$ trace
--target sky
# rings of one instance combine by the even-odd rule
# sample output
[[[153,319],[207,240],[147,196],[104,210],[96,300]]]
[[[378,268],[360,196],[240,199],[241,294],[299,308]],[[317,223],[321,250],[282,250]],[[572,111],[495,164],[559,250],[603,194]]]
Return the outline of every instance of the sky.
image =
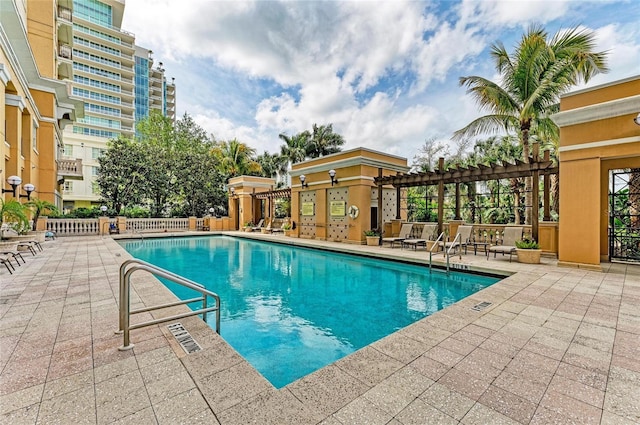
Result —
[[[278,134],[293,135],[318,125],[330,124],[346,140],[343,150],[364,147],[411,159],[416,155],[427,140],[434,140],[456,151],[456,144],[450,140],[453,133],[484,113],[459,84],[459,77],[476,75],[498,82],[498,75],[489,54],[492,43],[501,42],[509,53],[532,24],[542,25],[551,36],[564,29],[578,27],[595,32],[597,51],[608,51],[609,73],[599,75],[575,90],[640,75],[640,1],[535,0],[387,1],[296,1],[126,0],[122,29],[136,34],[136,44],[152,50],[154,61],[163,63],[168,79],[175,78],[177,118],[187,113],[217,140],[237,139],[255,149],[257,154],[278,152],[282,142]]]

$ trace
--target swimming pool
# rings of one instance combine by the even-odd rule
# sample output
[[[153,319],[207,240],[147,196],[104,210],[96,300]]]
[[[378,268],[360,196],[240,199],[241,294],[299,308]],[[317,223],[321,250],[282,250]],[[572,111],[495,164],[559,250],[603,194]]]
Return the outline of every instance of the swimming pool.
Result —
[[[431,273],[426,267],[273,243],[222,236],[208,237],[190,237],[120,241],[121,245],[132,255],[200,283],[221,296],[221,336],[276,387],[280,388],[302,377],[496,282],[497,278],[454,272],[449,275],[435,270]],[[184,299],[194,296],[187,289],[166,281],[166,286],[179,297]]]

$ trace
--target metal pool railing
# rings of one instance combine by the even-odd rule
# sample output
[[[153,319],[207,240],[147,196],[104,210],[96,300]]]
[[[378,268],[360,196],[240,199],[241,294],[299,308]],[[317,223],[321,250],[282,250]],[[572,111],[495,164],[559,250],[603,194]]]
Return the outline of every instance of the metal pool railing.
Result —
[[[200,314],[206,323],[207,312],[216,311],[216,320],[215,331],[220,334],[220,299],[218,295],[206,289],[202,285],[171,272],[138,259],[126,260],[120,267],[119,322],[119,332],[123,332],[123,345],[118,349],[123,351],[131,349],[135,345],[130,343],[130,331],[136,329]],[[139,270],[147,271],[155,276],[164,278],[201,293],[200,297],[134,310],[130,310],[130,279],[132,274]],[[131,325],[130,320],[130,315],[166,308],[202,301],[202,309]],[[215,307],[207,307],[207,297],[215,299]]]

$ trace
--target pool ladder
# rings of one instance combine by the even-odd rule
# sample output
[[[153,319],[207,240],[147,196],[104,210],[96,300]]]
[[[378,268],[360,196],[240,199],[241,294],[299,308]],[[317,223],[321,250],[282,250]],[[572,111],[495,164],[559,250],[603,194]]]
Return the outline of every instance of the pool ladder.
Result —
[[[453,249],[455,254],[456,242],[461,239],[461,235],[457,234],[454,240],[447,249],[447,242],[444,242],[444,234],[446,233],[442,232],[431,247],[429,251],[429,269],[431,272],[432,266],[432,256],[434,248],[439,250],[440,242],[444,243],[443,244],[443,248],[444,254],[446,258],[446,272],[449,273],[450,269],[450,262],[451,250]],[[461,259],[461,253],[460,256]]]
[[[130,341],[130,331],[133,330],[195,315],[202,314],[202,319],[206,322],[207,312],[216,311],[215,331],[220,334],[220,299],[218,295],[204,288],[204,286],[171,272],[141,260],[137,259],[131,259],[122,263],[120,267],[119,321],[119,329],[116,333],[123,333],[123,346],[119,347],[120,351],[129,350],[135,346]],[[130,307],[130,284],[131,275],[138,270],[146,271],[157,277],[161,277],[201,293],[200,297],[143,308],[132,311]],[[187,304],[202,301],[202,308],[197,310],[131,325],[130,320],[130,315]],[[207,302],[208,297],[215,299],[215,306],[209,308]]]

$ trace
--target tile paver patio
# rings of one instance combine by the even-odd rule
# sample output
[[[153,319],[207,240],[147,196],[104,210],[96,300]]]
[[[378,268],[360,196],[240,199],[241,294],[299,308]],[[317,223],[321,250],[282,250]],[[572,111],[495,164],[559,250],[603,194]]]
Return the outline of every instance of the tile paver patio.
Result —
[[[198,317],[179,320],[204,350],[187,355],[163,324],[131,332],[134,350],[118,351],[123,337],[114,333],[118,323],[118,266],[130,256],[113,239],[98,237],[68,237],[46,242],[42,253],[26,257],[27,263],[13,275],[0,271],[0,424],[88,423],[188,424],[361,424],[501,424],[640,424],[640,265],[604,264],[604,272],[556,267],[553,260],[532,266],[469,254],[453,260],[457,267],[513,273],[510,277],[442,311],[409,326],[277,391]],[[248,234],[257,238],[277,239],[298,245],[317,245],[369,255],[426,260],[424,251],[358,246],[286,238],[282,236]],[[173,295],[153,277],[142,274],[133,278],[132,304],[153,304],[173,299]],[[470,308],[484,300],[493,303],[483,311],[475,311]]]

